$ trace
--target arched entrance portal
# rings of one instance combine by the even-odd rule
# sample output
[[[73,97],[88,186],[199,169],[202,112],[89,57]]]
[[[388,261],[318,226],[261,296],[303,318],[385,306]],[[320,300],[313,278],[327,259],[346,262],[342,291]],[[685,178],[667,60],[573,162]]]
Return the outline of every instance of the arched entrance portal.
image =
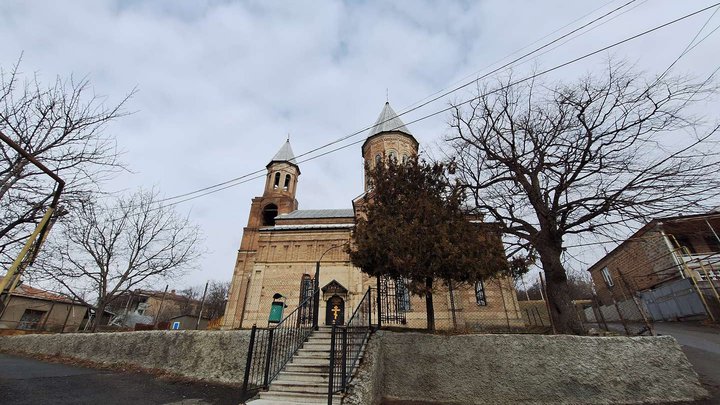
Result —
[[[333,325],[331,324],[344,325],[344,309],[345,302],[339,295],[334,295],[328,299],[326,303],[326,325]]]

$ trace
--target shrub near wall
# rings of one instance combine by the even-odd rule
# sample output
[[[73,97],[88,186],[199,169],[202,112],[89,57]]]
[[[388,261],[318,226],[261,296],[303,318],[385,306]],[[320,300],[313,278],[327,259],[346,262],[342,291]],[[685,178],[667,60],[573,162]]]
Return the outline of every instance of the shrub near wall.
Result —
[[[238,330],[234,331],[151,331],[116,333],[27,335],[0,337],[0,351],[10,353],[20,353],[66,357],[110,365],[120,365],[125,364],[149,370],[162,370],[176,375],[222,383],[242,383],[250,331]]]
[[[429,334],[380,332],[372,337],[379,342],[367,347],[379,353],[365,353],[373,360],[362,365],[376,369],[375,380],[355,379],[355,384],[367,386],[354,388],[349,397],[350,403],[357,403],[358,398],[378,404],[373,391],[380,390],[380,397],[388,400],[417,401],[423,403],[463,404],[506,403],[599,404],[622,403],[658,403],[695,400],[707,395],[690,364],[673,337],[594,337],[526,335],[476,335],[442,336]]]

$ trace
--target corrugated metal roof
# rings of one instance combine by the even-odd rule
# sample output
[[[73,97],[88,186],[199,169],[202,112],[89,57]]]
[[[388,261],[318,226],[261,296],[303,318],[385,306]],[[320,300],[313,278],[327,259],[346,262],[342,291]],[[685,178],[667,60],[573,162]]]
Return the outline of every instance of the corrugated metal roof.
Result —
[[[397,115],[388,102],[387,101],[376,122],[370,131],[368,137],[375,135],[382,132],[397,131],[411,135],[411,134],[402,121]]]
[[[273,158],[271,162],[288,162],[297,165],[290,143],[289,138],[283,145]]]
[[[310,210],[296,210],[287,214],[281,214],[276,218],[280,220],[285,219],[306,219],[329,218],[350,218],[354,217],[354,213],[353,209],[312,209]]]

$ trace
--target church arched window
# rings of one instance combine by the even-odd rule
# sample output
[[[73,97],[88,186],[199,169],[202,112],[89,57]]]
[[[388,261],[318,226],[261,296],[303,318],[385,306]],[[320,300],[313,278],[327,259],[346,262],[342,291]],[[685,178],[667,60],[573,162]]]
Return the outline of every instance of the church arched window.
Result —
[[[397,160],[397,152],[393,150],[390,150],[388,153],[388,160],[391,161],[396,162]]]
[[[487,302],[484,288],[484,284],[482,280],[483,279],[479,280],[475,283],[475,289],[476,303],[481,306],[486,306]]]
[[[276,189],[279,187],[280,179],[280,173],[278,172],[276,172],[275,175],[273,188]]]
[[[382,160],[382,156],[379,154],[378,153],[375,157],[375,164],[378,165],[380,164]]]
[[[285,179],[283,189],[284,190],[286,191],[290,189],[289,188],[291,180],[291,175],[289,174],[288,173],[285,177]]]
[[[408,156],[405,154],[403,154],[402,159],[402,164],[406,164],[408,160]]]
[[[278,214],[278,207],[274,204],[269,204],[263,208],[262,215],[262,224],[265,226],[275,226],[275,218]]]

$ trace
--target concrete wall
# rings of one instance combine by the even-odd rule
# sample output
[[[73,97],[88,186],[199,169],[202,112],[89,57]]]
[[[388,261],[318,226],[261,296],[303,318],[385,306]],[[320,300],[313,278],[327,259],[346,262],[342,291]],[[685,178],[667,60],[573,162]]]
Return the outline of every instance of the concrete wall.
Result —
[[[386,399],[451,404],[512,403],[656,403],[693,400],[707,395],[690,364],[672,337],[595,337],[520,335],[472,335],[444,336],[413,333],[380,332],[371,339],[379,341],[369,347],[367,356],[374,361],[364,362],[362,367],[379,369],[374,380],[356,379],[355,383],[360,386],[353,389],[348,399],[352,403],[380,403],[371,393],[380,390],[379,397]]]
[[[225,383],[242,383],[250,331],[240,330],[236,331],[153,331],[114,333],[34,335],[0,337],[0,351],[12,353],[23,353],[66,357],[110,365],[120,365],[125,364],[149,370],[157,369],[181,376]]]

